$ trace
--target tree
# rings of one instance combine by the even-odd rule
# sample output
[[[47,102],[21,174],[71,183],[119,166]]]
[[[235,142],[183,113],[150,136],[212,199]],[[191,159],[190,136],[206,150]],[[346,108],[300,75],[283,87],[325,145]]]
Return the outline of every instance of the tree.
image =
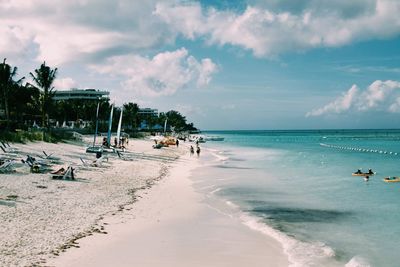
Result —
[[[34,74],[31,72],[30,74],[35,84],[42,90],[40,100],[41,107],[42,123],[42,127],[48,127],[49,117],[49,112],[53,103],[52,102],[52,98],[54,95],[53,89],[55,88],[52,85],[56,77],[57,72],[57,68],[52,69],[44,62],[39,69],[35,69]]]
[[[168,124],[173,127],[175,127],[175,130],[178,131],[182,131],[186,129],[186,118],[177,111],[171,110],[172,111],[168,111],[165,115],[168,119]]]
[[[124,109],[123,117],[123,121],[128,125],[128,128],[136,128],[138,124],[140,124],[138,115],[139,107],[136,103],[129,102],[129,103],[123,105]]]
[[[40,113],[40,107],[39,102],[40,96],[40,92],[37,88],[30,86],[23,86],[15,85],[12,91],[12,94],[9,95],[9,104],[10,119],[17,122],[22,122],[26,120],[30,121],[35,120]],[[20,127],[21,125],[17,126]]]
[[[14,89],[21,84],[24,77],[16,81],[14,79],[17,74],[17,67],[12,68],[10,65],[6,64],[6,59],[4,59],[2,64],[0,64],[0,84],[1,96],[4,107],[6,119],[7,127],[8,129],[10,121],[9,99],[10,94],[12,91]]]

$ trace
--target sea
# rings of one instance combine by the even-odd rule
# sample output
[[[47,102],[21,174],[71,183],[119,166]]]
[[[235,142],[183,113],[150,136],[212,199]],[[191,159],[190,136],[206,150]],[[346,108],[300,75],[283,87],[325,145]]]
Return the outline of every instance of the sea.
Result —
[[[202,150],[199,160],[202,166],[195,170],[193,177],[195,189],[205,195],[205,202],[225,214],[240,219],[243,224],[263,235],[271,236],[281,244],[290,261],[292,266],[344,266],[348,267],[363,266],[391,267],[400,266],[400,183],[387,183],[382,180],[388,176],[400,176],[400,130],[304,130],[300,131],[220,131],[206,132],[204,134],[225,137],[223,142],[210,141],[200,144]],[[359,169],[365,172],[371,169],[375,172],[367,181],[362,177],[351,175]]]

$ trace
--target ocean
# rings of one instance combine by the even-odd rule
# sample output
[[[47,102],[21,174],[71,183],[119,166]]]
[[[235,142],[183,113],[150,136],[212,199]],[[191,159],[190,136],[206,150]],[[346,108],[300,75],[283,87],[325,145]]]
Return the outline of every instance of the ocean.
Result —
[[[387,183],[382,180],[387,176],[400,176],[400,130],[315,130],[311,131],[234,131],[206,132],[207,135],[216,135],[226,138],[223,142],[208,142],[201,144],[202,150],[200,157],[201,167],[195,170],[193,177],[195,189],[205,195],[207,204],[227,215],[237,217],[247,226],[263,234],[270,235],[281,243],[293,266],[399,266],[400,228],[400,183]],[[358,168],[366,172],[370,168],[377,173],[365,181],[363,177],[351,176]]]

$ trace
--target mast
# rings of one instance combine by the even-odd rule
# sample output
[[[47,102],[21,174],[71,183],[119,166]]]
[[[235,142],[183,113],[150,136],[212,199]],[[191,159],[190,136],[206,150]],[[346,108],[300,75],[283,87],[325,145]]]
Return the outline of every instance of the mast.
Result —
[[[120,142],[121,129],[122,123],[123,107],[122,105],[120,117],[117,130],[117,139],[119,145]]]
[[[111,144],[111,130],[112,126],[113,112],[114,104],[112,104],[111,107],[109,122],[108,132],[107,139],[108,146],[112,145]]]
[[[98,132],[98,123],[99,109],[100,101],[99,101],[97,106],[96,119],[96,125],[94,137],[93,143],[93,147],[94,147],[96,143],[96,139]]]

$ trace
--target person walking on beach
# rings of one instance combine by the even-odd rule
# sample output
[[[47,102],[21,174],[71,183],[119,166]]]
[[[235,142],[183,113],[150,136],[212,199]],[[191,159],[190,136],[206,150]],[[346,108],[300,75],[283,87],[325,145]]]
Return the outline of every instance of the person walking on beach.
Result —
[[[200,154],[200,148],[198,145],[196,151],[198,158]]]
[[[190,147],[190,155],[191,157],[194,153],[194,149],[192,145]]]
[[[176,146],[179,147],[179,140],[177,138],[176,142]]]

